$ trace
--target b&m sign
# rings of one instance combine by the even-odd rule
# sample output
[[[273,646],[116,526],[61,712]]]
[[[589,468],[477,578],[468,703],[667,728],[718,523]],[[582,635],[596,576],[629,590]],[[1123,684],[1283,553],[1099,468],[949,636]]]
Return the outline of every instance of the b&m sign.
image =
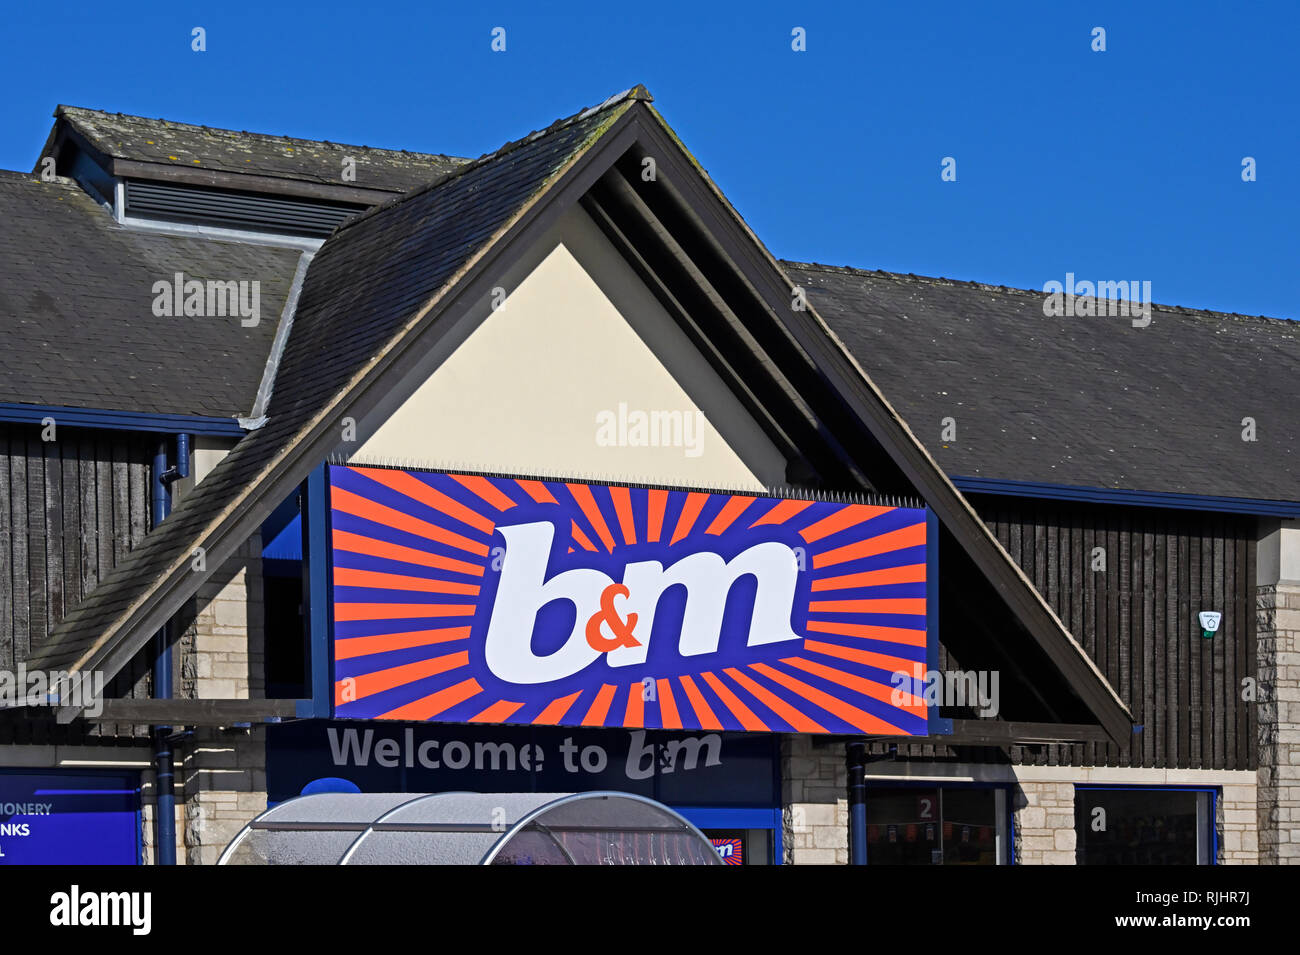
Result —
[[[334,641],[335,715],[340,718],[728,731],[924,735],[928,729],[922,687],[893,675],[926,669],[926,512],[920,509],[362,467],[330,467]]]

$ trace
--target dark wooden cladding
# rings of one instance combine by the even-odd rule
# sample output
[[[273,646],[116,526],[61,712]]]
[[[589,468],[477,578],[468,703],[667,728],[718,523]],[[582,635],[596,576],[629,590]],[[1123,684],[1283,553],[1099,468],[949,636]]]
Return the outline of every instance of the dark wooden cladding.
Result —
[[[1126,748],[1110,743],[1037,744],[1005,747],[898,744],[899,758],[955,762],[1248,770],[1257,768],[1255,708],[1242,699],[1242,679],[1256,676],[1255,589],[1255,519],[1249,516],[972,495],[976,509],[1129,707],[1140,730]],[[1202,609],[1223,612],[1221,628],[1212,640],[1202,639],[1197,616]],[[939,670],[964,669],[941,641]],[[1011,694],[1030,692],[1002,674],[1003,705]],[[1105,571],[1092,570],[1094,548],[1105,549]],[[869,745],[872,754],[885,754],[890,744],[882,742]]]
[[[79,600],[146,534],[151,520],[150,469],[157,436],[117,431],[58,428],[55,441],[41,441],[41,428],[32,425],[0,424],[0,669],[13,670]],[[132,732],[130,727],[106,724],[98,729],[47,726],[42,720],[0,720],[0,742],[74,742],[73,736]],[[105,687],[105,696],[143,698],[149,695],[149,664],[142,656]]]
[[[1255,645],[1255,522],[1248,516],[986,496],[973,499],[992,530],[1087,651],[1128,706],[1141,728],[1128,747],[1097,743],[1010,748],[1012,761],[1041,765],[1100,765],[1223,769],[1255,769],[1255,707],[1242,700],[1242,679],[1254,675]],[[1223,612],[1221,628],[1211,641],[1201,638],[1197,614],[1203,609]],[[1105,571],[1093,571],[1094,548],[1104,548]]]

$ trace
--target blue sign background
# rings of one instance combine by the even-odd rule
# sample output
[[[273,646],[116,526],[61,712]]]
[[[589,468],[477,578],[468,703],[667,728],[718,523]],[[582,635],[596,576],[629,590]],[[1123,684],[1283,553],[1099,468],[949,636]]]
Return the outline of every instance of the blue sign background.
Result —
[[[633,752],[634,730],[421,724],[305,720],[267,727],[268,802],[276,803],[297,796],[311,781],[332,777],[349,780],[366,792],[575,792],[601,790],[633,792],[673,805],[771,808],[780,805],[776,739],[770,736],[682,731],[641,731],[643,749]],[[707,765],[711,750],[701,742],[692,769],[691,746],[679,745],[685,741],[709,738],[719,740],[717,765]],[[512,771],[498,748],[496,769],[477,744],[509,746],[515,764]],[[355,758],[369,734],[365,765],[356,765],[354,758],[335,763],[335,747]],[[384,747],[385,759],[398,765],[382,765],[375,750],[384,739],[395,742]],[[457,763],[467,754],[468,766],[449,769],[447,762]],[[422,746],[426,760],[437,763],[436,769],[424,764],[419,757]],[[465,745],[448,751],[446,746],[454,741]],[[592,771],[602,753],[603,768]]]
[[[13,864],[134,865],[140,862],[139,781],[135,773],[89,773],[72,771],[52,772],[0,769],[0,865]],[[14,806],[49,805],[48,813],[15,811]]]

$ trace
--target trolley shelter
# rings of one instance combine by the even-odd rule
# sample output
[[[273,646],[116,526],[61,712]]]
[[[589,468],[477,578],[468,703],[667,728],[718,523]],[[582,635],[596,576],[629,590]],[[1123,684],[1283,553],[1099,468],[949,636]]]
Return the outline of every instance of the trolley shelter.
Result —
[[[267,810],[241,831],[220,859],[218,864],[415,865],[609,864],[712,865],[723,864],[712,843],[693,825],[666,807],[637,795],[609,792],[575,794],[486,794],[464,793],[412,794],[368,794],[328,793],[302,796]]]

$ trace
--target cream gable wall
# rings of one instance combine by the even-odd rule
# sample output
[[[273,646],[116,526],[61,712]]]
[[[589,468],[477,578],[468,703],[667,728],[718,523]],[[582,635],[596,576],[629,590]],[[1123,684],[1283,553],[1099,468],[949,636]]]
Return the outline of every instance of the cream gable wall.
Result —
[[[447,355],[431,355],[412,396],[394,410],[382,411],[358,428],[360,447],[350,459],[513,473],[536,473],[682,485],[757,489],[785,483],[785,459],[585,213],[575,207],[559,221],[501,283],[508,297],[495,312],[486,301],[460,319]],[[699,413],[697,447],[603,446],[597,435],[601,414],[616,420],[623,405],[628,418],[637,411]]]

